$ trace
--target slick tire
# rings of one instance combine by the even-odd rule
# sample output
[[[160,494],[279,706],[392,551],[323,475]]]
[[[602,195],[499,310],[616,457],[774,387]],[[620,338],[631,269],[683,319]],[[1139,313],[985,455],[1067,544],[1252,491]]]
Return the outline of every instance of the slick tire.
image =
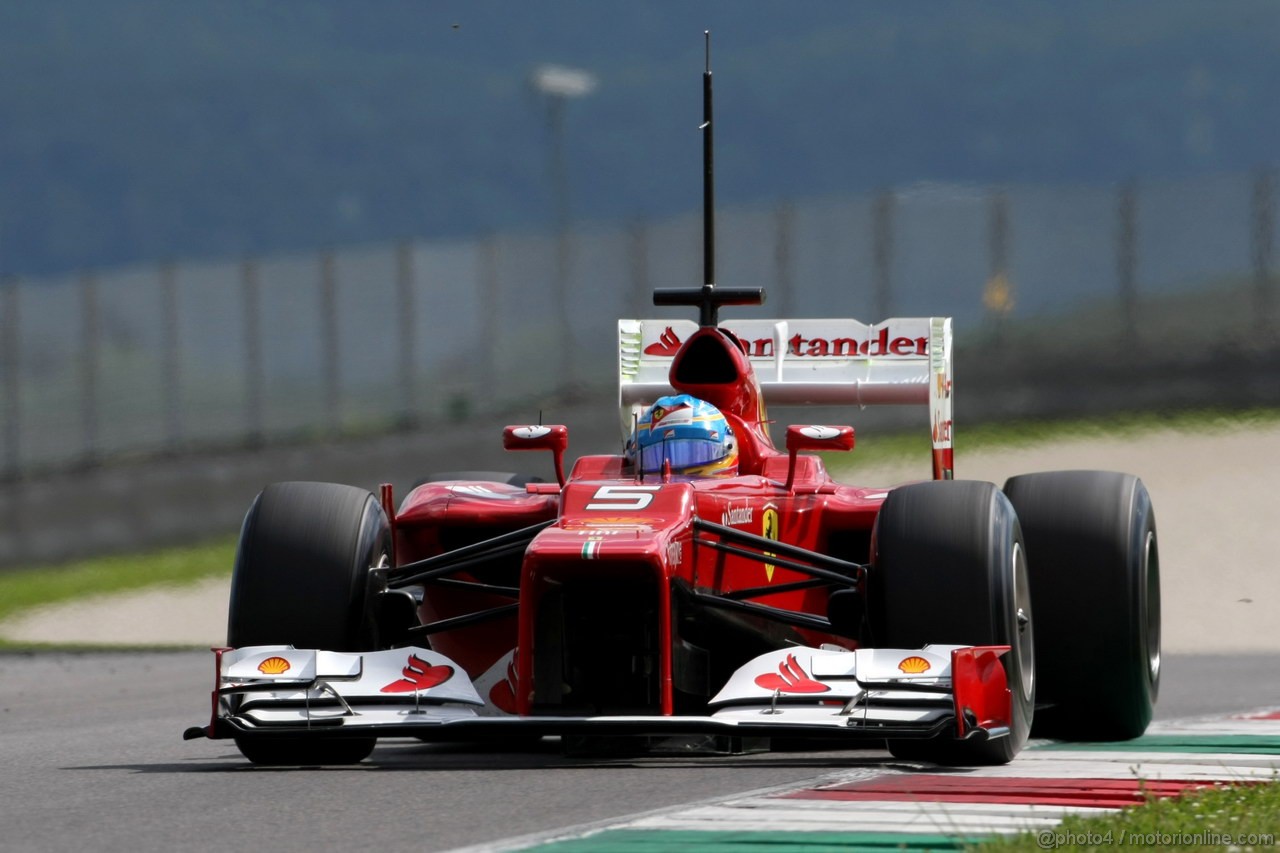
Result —
[[[376,648],[376,632],[366,610],[368,571],[390,553],[390,526],[378,501],[367,491],[345,485],[305,482],[271,484],[256,497],[243,523],[231,588],[228,624],[228,644],[234,647],[275,644],[334,651],[358,651]],[[376,738],[334,739],[237,737],[240,751],[255,764],[347,764],[362,761],[373,750]]]
[[[1011,731],[1007,736],[981,742],[952,740],[946,736],[924,740],[889,740],[888,745],[894,757],[953,765],[988,765],[1008,763],[1019,753],[1029,736],[1036,700],[1036,664],[1025,551],[1018,519],[1008,500],[993,484],[973,481],[935,481],[902,486],[891,491],[880,510],[873,536],[874,565],[870,580],[873,639],[877,647],[910,649],[932,644],[1009,645],[1012,649],[1002,659],[1011,693]]]
[[[1152,717],[1160,682],[1161,645],[1159,561],[1155,518],[1150,496],[1139,478],[1128,474],[1098,471],[1059,471],[1011,477],[1004,489],[1022,524],[1027,550],[1033,605],[1037,618],[1036,644],[1041,710],[1037,713],[1035,735],[1076,740],[1127,740],[1143,734]]]

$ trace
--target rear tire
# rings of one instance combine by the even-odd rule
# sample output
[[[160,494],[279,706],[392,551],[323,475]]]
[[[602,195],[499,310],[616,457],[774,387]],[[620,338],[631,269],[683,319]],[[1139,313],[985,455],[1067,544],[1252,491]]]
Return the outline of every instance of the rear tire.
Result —
[[[1030,596],[1021,530],[1012,506],[993,484],[973,481],[935,481],[902,486],[890,492],[881,509],[875,527],[872,616],[875,645],[890,648],[919,648],[928,644],[1006,645],[1012,648],[1002,659],[1011,693],[1010,735],[985,742],[958,741],[943,737],[926,740],[889,740],[888,747],[896,757],[952,765],[1004,764],[1016,757],[1028,738],[1035,705],[1036,679]]]
[[[389,523],[378,501],[366,490],[329,483],[293,482],[272,484],[258,494],[243,523],[232,582],[228,624],[228,644],[234,647],[278,644],[333,651],[361,651],[376,648],[376,628],[366,612],[368,571],[390,553]],[[363,760],[372,750],[377,738],[328,739],[281,737],[236,737],[237,747],[254,764],[351,764]]]
[[[1036,654],[1040,672],[1040,701],[1047,705],[1037,714],[1035,735],[1080,740],[1126,740],[1143,734],[1152,717],[1161,677],[1159,564],[1154,511],[1145,486],[1133,475],[1099,471],[1059,471],[1017,476],[1007,482],[1004,490],[1017,511],[1026,538],[1034,608],[1037,615]]]

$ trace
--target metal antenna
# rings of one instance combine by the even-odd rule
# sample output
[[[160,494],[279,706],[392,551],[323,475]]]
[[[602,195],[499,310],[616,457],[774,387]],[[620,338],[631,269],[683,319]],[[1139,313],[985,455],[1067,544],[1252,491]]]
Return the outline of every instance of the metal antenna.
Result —
[[[703,81],[704,120],[699,129],[703,132],[704,212],[704,284],[699,288],[656,288],[653,295],[653,303],[658,306],[676,305],[698,307],[700,327],[715,327],[718,322],[718,309],[724,305],[762,305],[765,297],[764,288],[718,288],[715,283],[715,217],[712,111],[712,78],[710,52],[710,30],[704,30],[706,59]]]
[[[712,104],[712,77],[710,51],[710,31],[704,30],[706,62],[703,80],[704,120],[700,128],[703,132],[704,216],[704,288],[715,288],[715,215],[713,149]],[[709,305],[704,305],[700,325],[711,326],[717,324],[714,309]]]

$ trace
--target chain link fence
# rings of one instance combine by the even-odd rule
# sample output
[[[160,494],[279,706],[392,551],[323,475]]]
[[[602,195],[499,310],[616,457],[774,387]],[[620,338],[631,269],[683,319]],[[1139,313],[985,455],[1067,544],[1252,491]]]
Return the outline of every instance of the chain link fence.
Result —
[[[695,214],[610,227],[580,225],[564,235],[505,233],[456,244],[420,241],[219,263],[179,262],[37,280],[10,278],[0,282],[0,396],[3,407],[2,475],[10,480],[134,457],[365,435],[516,410],[528,418],[543,404],[611,399],[616,380],[615,319],[683,315],[650,305],[651,288],[701,283],[701,222]],[[1273,354],[1280,326],[1272,268],[1277,225],[1274,175],[1259,173],[1101,187],[987,187],[922,184],[859,197],[805,200],[720,212],[717,231],[719,283],[767,288],[769,301],[761,316],[795,317],[953,315],[959,343],[996,366],[1029,358],[1074,360],[1084,350],[1107,357],[1159,359],[1234,351]]]

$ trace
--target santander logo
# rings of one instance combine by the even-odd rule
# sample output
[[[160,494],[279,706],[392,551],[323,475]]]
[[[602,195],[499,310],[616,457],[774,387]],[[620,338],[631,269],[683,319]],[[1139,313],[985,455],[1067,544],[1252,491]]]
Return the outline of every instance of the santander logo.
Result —
[[[811,678],[799,664],[794,654],[790,654],[779,666],[778,672],[761,674],[755,678],[756,685],[767,690],[775,690],[784,693],[816,693],[830,691],[829,687]]]
[[[929,340],[927,336],[913,337],[893,334],[887,327],[878,330],[875,336],[860,340],[853,337],[806,337],[800,333],[787,338],[787,351],[789,356],[802,358],[877,357],[926,357],[929,353]],[[673,357],[683,343],[672,327],[666,327],[657,340],[644,348],[644,355],[661,358]],[[774,341],[771,337],[752,339],[739,337],[739,346],[749,358],[774,358]]]
[[[403,668],[401,678],[381,688],[381,693],[403,693],[429,689],[439,685],[451,678],[454,672],[453,667],[446,665],[432,665],[415,655],[410,654],[407,665]]]
[[[675,355],[682,343],[671,327],[667,327],[657,342],[651,344],[643,350],[646,355],[661,357],[671,357]]]

